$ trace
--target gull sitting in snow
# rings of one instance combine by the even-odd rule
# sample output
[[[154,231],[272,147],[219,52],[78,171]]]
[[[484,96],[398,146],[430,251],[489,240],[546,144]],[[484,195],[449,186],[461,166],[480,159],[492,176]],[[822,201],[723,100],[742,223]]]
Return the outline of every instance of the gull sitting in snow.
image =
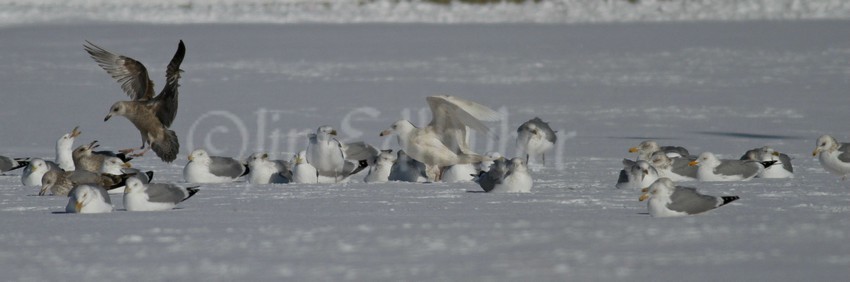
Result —
[[[39,158],[35,158],[30,161],[29,165],[25,167],[23,172],[21,176],[22,184],[25,186],[42,186],[42,178],[44,174],[51,170],[62,170],[56,163],[50,162]]]
[[[827,135],[823,135],[817,139],[816,149],[812,153],[813,156],[817,156],[820,163],[824,169],[834,174],[841,176],[844,181],[850,173],[850,143],[839,143],[834,137]]]
[[[0,172],[10,171],[24,167],[29,164],[29,158],[12,158],[4,156],[0,156]]]
[[[691,159],[682,157],[671,158],[667,156],[665,152],[661,151],[657,151],[650,156],[650,164],[655,168],[658,173],[659,177],[665,177],[677,182],[682,181],[693,181],[697,180],[697,175],[698,167],[688,165],[692,161],[697,159],[695,158]],[[645,185],[642,187],[646,187],[649,185]]]
[[[82,145],[78,147],[71,153],[75,169],[76,170],[82,170],[94,172],[99,172],[103,163],[106,158],[114,157],[118,158],[123,162],[128,162],[133,158],[127,158],[121,153],[115,153],[108,151],[94,151],[94,149],[99,147],[98,141],[96,140],[86,145]]]
[[[246,175],[249,171],[247,165],[233,158],[216,156],[209,156],[205,150],[201,149],[197,149],[188,156],[189,161],[184,168],[183,173],[186,182],[195,183],[223,183],[232,182],[241,176]]]
[[[198,186],[190,187],[185,187],[174,184],[146,184],[134,177],[127,179],[127,185],[123,197],[124,208],[128,211],[154,211],[171,210],[179,203],[186,200],[191,197],[199,191]]]
[[[306,155],[306,151],[302,151],[295,155],[292,162],[294,163],[292,170],[292,183],[313,184],[318,182],[318,174],[315,168],[311,164],[307,163],[305,155]]]
[[[668,178],[660,178],[650,186],[642,190],[644,192],[639,199],[641,201],[649,200],[647,204],[649,214],[654,217],[669,217],[691,215],[705,212],[727,204],[738,199],[738,196],[727,196],[719,197],[704,195],[697,192],[695,188],[678,186],[674,186],[674,182]]]
[[[129,163],[124,161],[117,157],[109,157],[105,158],[101,167],[100,173],[114,175],[121,175],[126,174],[131,175],[145,183],[149,183],[153,178],[154,172],[152,171],[143,172],[140,170],[133,168]],[[108,189],[108,194],[122,194],[125,190],[125,186],[121,186],[113,189]]]
[[[93,185],[80,185],[72,190],[69,194],[69,199],[66,208],[66,213],[108,213],[113,211],[113,206],[110,198],[104,188]]]
[[[632,189],[636,190],[647,187],[653,183],[659,178],[659,174],[655,167],[654,167],[648,162],[643,160],[633,161],[624,158],[623,162],[624,168],[621,172],[616,187],[618,189]]]
[[[72,171],[77,169],[75,164],[80,161],[81,158],[96,155],[93,160],[85,160],[85,167],[80,169],[97,172],[98,163],[102,161],[102,156],[111,157],[119,157],[124,163],[133,159],[122,153],[117,153],[109,151],[93,151],[93,149],[99,147],[96,140],[87,145],[82,145],[76,149],[72,149],[74,143],[76,139],[81,133],[78,127],[74,127],[70,133],[66,133],[57,140],[56,145],[56,162],[62,170]]]
[[[98,64],[102,68],[120,84],[123,91],[133,100],[129,101],[120,101],[113,104],[108,115],[104,118],[104,122],[116,115],[126,117],[139,130],[143,144],[140,149],[145,149],[133,156],[140,156],[152,149],[160,159],[166,162],[172,162],[176,157],[179,150],[179,143],[175,132],[168,129],[175,119],[178,106],[178,92],[180,73],[183,71],[179,69],[185,54],[185,47],[181,39],[178,45],[178,49],[168,65],[166,71],[166,83],[159,95],[154,98],[154,85],[149,77],[146,67],[136,60],[125,56],[112,53],[87,41],[84,48]],[[124,151],[133,153],[134,149],[128,149]],[[146,144],[151,145],[145,150]]]
[[[72,171],[75,170],[74,160],[72,155],[73,145],[76,137],[78,137],[81,133],[78,129],[78,127],[74,127],[70,133],[66,133],[57,140],[56,145],[56,161],[61,169],[68,171]]]
[[[763,162],[757,161],[738,160],[726,159],[720,160],[712,153],[708,152],[704,152],[695,160],[690,162],[689,165],[694,166],[699,166],[697,172],[697,177],[699,181],[744,181],[749,180],[755,177],[767,167],[772,165],[777,161],[767,161]]]
[[[638,156],[637,160],[648,160],[653,153],[659,151],[664,152],[667,156],[671,158],[682,157],[689,158],[689,152],[685,148],[677,146],[659,146],[656,141],[651,140],[647,140],[642,142],[636,147],[631,147],[629,150],[630,153],[638,153]]]
[[[776,151],[772,148],[768,146],[765,146],[749,150],[740,158],[741,160],[762,161],[778,161],[778,162],[764,169],[764,170],[756,176],[762,178],[793,178],[793,167],[791,163],[791,158],[787,155]]]
[[[392,150],[382,150],[380,154],[372,159],[370,166],[369,164],[370,169],[367,175],[364,179],[364,182],[369,183],[381,183],[389,181],[389,175],[391,174],[392,168],[396,161],[397,157]]]
[[[500,157],[492,161],[489,167],[486,171],[482,171],[476,176],[474,180],[485,192],[489,192],[493,191],[497,184],[501,184],[509,170],[509,163],[504,157]]]
[[[400,120],[396,122],[388,129],[381,132],[380,136],[386,136],[395,132],[399,144],[410,157],[425,164],[430,180],[441,180],[440,175],[442,168],[456,164],[464,164],[481,162],[486,158],[471,151],[468,144],[467,135],[467,126],[490,136],[494,136],[482,121],[494,121],[500,118],[499,113],[480,104],[450,96],[429,96],[427,100],[432,113],[432,120],[426,127],[418,128],[406,120]]]
[[[533,185],[533,180],[523,159],[519,157],[512,158],[509,163],[507,172],[504,176],[501,182],[497,182],[494,188],[489,192],[501,192],[522,193],[526,193],[530,192]]]
[[[414,159],[407,155],[404,150],[398,150],[396,160],[392,167],[388,179],[390,181],[415,182],[424,182],[428,181],[426,171],[425,164]]]
[[[545,165],[545,153],[553,148],[557,139],[556,132],[545,122],[538,117],[536,117],[524,123],[517,129],[517,137],[516,141],[517,151],[517,155],[525,155],[527,163],[531,164],[532,157],[541,156],[543,165]]]
[[[247,164],[249,169],[249,174],[246,176],[248,183],[255,184],[285,183],[289,183],[291,176],[290,166],[289,162],[281,160],[270,160],[268,154],[264,153],[256,153],[249,156]]]
[[[51,195],[58,195],[62,196],[66,195],[75,187],[85,184],[90,184],[109,189],[113,189],[124,186],[126,179],[135,174],[127,174],[115,175],[99,173],[95,173],[81,170],[68,172],[59,170],[50,170],[42,176],[42,185],[38,196],[46,195],[49,191]]]

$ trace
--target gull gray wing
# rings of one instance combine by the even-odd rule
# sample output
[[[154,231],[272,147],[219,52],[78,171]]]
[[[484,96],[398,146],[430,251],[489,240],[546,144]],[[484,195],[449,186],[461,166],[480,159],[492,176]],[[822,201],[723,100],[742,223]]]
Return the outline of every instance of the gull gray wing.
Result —
[[[181,39],[178,45],[178,49],[167,67],[166,74],[166,83],[159,95],[156,96],[151,102],[156,116],[165,127],[170,127],[170,126],[175,118],[178,107],[178,92],[180,73],[183,72],[179,67],[182,62],[185,55],[185,45]]]
[[[695,188],[689,187],[676,186],[673,193],[670,197],[671,201],[667,206],[668,209],[679,212],[684,212],[688,214],[698,214],[715,208],[719,206],[717,197],[701,194],[697,192]]]
[[[86,40],[84,48],[97,63],[104,70],[121,85],[122,90],[133,100],[150,100],[153,96],[153,83],[149,78],[148,73],[144,65],[134,59],[125,56],[112,53]]]
[[[524,123],[518,128],[518,132],[529,127],[532,123],[537,128],[543,131],[546,138],[549,142],[555,143],[557,138],[556,131],[552,130],[548,123],[543,121],[538,116]]]
[[[689,162],[696,159],[695,157],[691,158],[691,157],[686,158],[681,157],[677,158],[671,158],[671,171],[676,174],[693,178],[697,179],[697,175],[698,167],[696,166],[690,166]]]
[[[794,173],[793,172],[793,167],[791,163],[791,159],[787,154],[781,153],[780,153],[779,157],[779,161],[781,162],[783,167],[786,171]]]
[[[676,146],[663,146],[659,149],[669,156],[672,154],[677,154],[682,157],[686,157],[690,156],[689,152],[684,147]]]
[[[370,145],[363,142],[355,142],[353,143],[343,144],[343,149],[345,156],[345,160],[370,160],[374,158],[380,154],[380,150]]]
[[[442,135],[443,142],[447,144],[458,143],[461,150],[468,150],[468,146],[466,143],[466,127],[472,128],[480,132],[493,138],[497,138],[482,121],[495,121],[500,119],[499,113],[481,104],[450,96],[440,95],[442,96],[431,96],[426,98],[432,113],[432,119],[429,124],[438,134]]]
[[[841,143],[838,149],[839,152],[841,152],[838,156],[839,161],[850,163],[850,143]]]
[[[750,177],[758,173],[760,164],[756,162],[751,161],[731,160],[721,160],[721,163],[714,169],[715,173],[722,175],[742,175],[745,177]]]
[[[214,156],[210,156],[211,160],[209,170],[213,175],[220,176],[235,178],[243,175],[246,169],[246,168],[242,163],[231,158],[222,157]]]
[[[178,203],[182,201],[187,196],[177,185],[171,184],[158,183],[156,184],[146,184],[147,188],[145,192],[148,196],[150,202],[167,203]]]

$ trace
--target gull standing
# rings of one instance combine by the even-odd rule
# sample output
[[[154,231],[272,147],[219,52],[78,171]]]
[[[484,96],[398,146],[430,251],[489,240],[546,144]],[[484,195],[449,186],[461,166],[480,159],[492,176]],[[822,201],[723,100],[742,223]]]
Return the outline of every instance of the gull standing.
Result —
[[[145,150],[133,156],[140,156],[152,149],[160,159],[166,162],[173,162],[179,150],[179,143],[175,132],[168,129],[175,119],[178,106],[178,92],[180,73],[183,71],[179,69],[185,54],[185,46],[181,39],[178,45],[178,49],[168,65],[166,71],[166,83],[159,95],[154,98],[154,86],[144,65],[132,58],[112,53],[87,41],[84,48],[98,64],[102,68],[118,82],[123,90],[132,100],[128,101],[120,101],[113,104],[108,115],[104,118],[105,122],[114,115],[124,116],[139,130],[143,144],[140,149]],[[126,152],[131,152],[135,149],[127,149]],[[148,143],[150,147],[145,148]]]
[[[530,164],[533,157],[540,155],[542,159],[543,165],[545,165],[545,153],[553,148],[557,139],[556,132],[545,122],[538,117],[536,117],[524,123],[517,129],[517,136],[516,143],[518,156],[525,155],[527,163]]]
[[[392,133],[396,133],[398,143],[410,157],[425,164],[429,178],[436,181],[441,179],[440,175],[442,168],[452,165],[480,162],[486,158],[473,152],[469,147],[467,139],[467,126],[487,135],[495,137],[482,121],[497,121],[500,117],[499,113],[483,105],[451,96],[440,95],[442,96],[431,96],[426,98],[432,113],[432,120],[425,128],[418,128],[406,120],[400,120],[396,122],[388,129],[381,132],[380,136],[386,136]]]
[[[639,155],[637,159],[640,160],[646,160],[650,158],[651,154],[655,152],[660,151],[664,152],[667,156],[671,158],[682,157],[689,157],[689,152],[685,148],[677,146],[659,146],[656,141],[650,140],[645,140],[635,147],[631,147],[629,150],[630,153],[638,153]]]
[[[241,162],[232,158],[216,156],[209,156],[205,150],[201,149],[197,149],[188,156],[189,161],[184,168],[183,173],[186,182],[195,183],[223,183],[232,182],[241,176],[245,175],[249,172],[247,166]]]
[[[697,176],[698,180],[703,181],[744,181],[749,180],[755,177],[767,167],[768,167],[777,161],[770,161],[764,162],[726,159],[722,160],[718,159],[713,153],[708,152],[704,152],[695,160],[690,162],[689,165],[694,166],[698,165]]]
[[[827,135],[823,135],[817,139],[816,149],[812,152],[813,156],[817,156],[820,163],[825,170],[842,177],[842,180],[846,180],[848,175],[850,172],[850,143],[839,143],[834,137]]]
[[[318,183],[318,174],[315,168],[311,164],[307,163],[305,157],[307,151],[302,151],[295,155],[293,161],[294,165],[292,169],[292,183]]]
[[[697,192],[695,188],[678,186],[674,186],[674,182],[668,178],[660,178],[650,186],[642,191],[645,193],[640,196],[639,200],[643,201],[649,198],[647,205],[649,214],[654,217],[669,217],[691,215],[705,212],[727,204],[738,199],[738,196],[728,196],[718,197],[701,194]]]
[[[30,161],[29,165],[25,167],[23,172],[21,176],[22,184],[25,186],[42,186],[41,181],[44,174],[51,170],[62,170],[56,163],[50,162],[39,158],[35,158]]]
[[[765,146],[749,150],[740,158],[741,160],[762,161],[778,161],[778,162],[764,169],[757,177],[762,178],[793,178],[793,167],[791,163],[791,159],[788,155],[776,151],[772,148],[768,146]]]
[[[171,210],[179,203],[188,199],[199,191],[198,186],[190,187],[185,187],[174,184],[146,184],[134,177],[127,179],[127,187],[123,196],[123,200],[124,206],[127,211],[154,211]]]
[[[346,158],[342,144],[335,138],[337,131],[330,126],[325,125],[318,128],[315,134],[310,134],[308,146],[306,152],[306,161],[315,167],[319,175],[333,178],[335,181],[339,181],[346,163]]]
[[[382,150],[378,156],[374,157],[368,174],[364,179],[364,182],[369,183],[381,183],[389,181],[389,175],[391,174],[392,168],[397,159],[396,154],[393,154],[392,150]]]
[[[255,184],[286,183],[288,183],[291,176],[290,166],[289,162],[280,160],[269,160],[268,154],[264,153],[256,153],[249,156],[248,161],[249,172],[247,178],[248,183]]]
[[[80,185],[72,190],[69,195],[68,203],[66,206],[66,212],[71,213],[108,213],[113,211],[113,206],[110,198],[105,189],[101,187],[93,185]]]
[[[659,174],[655,167],[654,167],[648,162],[643,160],[633,161],[624,158],[623,162],[624,168],[621,172],[620,176],[616,185],[616,189],[632,189],[637,190],[650,185],[659,178]]]

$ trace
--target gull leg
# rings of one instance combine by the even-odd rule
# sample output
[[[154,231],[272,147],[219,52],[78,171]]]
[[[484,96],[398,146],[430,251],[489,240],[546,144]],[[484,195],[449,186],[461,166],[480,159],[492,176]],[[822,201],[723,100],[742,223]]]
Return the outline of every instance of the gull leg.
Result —
[[[541,154],[542,162],[544,166],[546,165],[545,156],[545,154]]]
[[[128,148],[126,149],[122,149],[117,151],[121,153],[122,153],[126,155],[127,155],[135,151],[137,149],[135,148]]]
[[[152,148],[150,147],[145,148],[142,152],[134,154],[128,156],[135,157],[140,157],[144,155],[146,153]]]

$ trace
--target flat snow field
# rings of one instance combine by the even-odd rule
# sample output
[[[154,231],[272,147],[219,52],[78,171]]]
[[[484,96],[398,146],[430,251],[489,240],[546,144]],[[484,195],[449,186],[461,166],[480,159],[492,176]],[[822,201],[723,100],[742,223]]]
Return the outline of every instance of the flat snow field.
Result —
[[[550,122],[563,140],[547,158],[548,165],[533,172],[535,183],[531,194],[485,194],[474,183],[362,183],[363,173],[344,185],[251,185],[244,182],[207,185],[194,197],[168,212],[126,212],[120,196],[112,196],[116,212],[96,215],[63,214],[67,197],[38,197],[36,187],[22,187],[18,170],[0,176],[0,269],[2,280],[167,281],[342,281],[845,281],[850,279],[850,182],[825,172],[811,155],[817,136],[830,133],[843,142],[850,140],[850,21],[771,21],[767,22],[539,25],[529,24],[414,24],[160,25],[96,23],[26,25],[0,28],[0,155],[54,158],[54,140],[78,125],[83,133],[76,144],[98,140],[107,149],[140,146],[139,134],[124,117],[102,121],[112,103],[125,98],[118,85],[83,52],[84,39],[145,63],[158,88],[164,84],[164,69],[181,38],[187,45],[180,91],[180,109],[173,127],[181,139],[181,152],[174,164],[161,163],[152,153],[133,162],[134,167],[156,171],[155,182],[183,182],[182,171],[191,148],[207,147],[214,154],[244,158],[254,151],[270,151],[275,158],[285,158],[306,147],[304,133],[326,123],[339,129],[341,138],[395,149],[396,141],[377,135],[397,119],[408,117],[418,124],[427,122],[426,95],[453,94],[506,112],[505,122],[489,124],[502,137],[496,142],[477,134],[476,150],[514,155],[513,133],[519,124],[536,116]],[[794,179],[722,183],[684,183],[710,195],[739,195],[741,200],[701,215],[677,218],[652,218],[636,192],[614,189],[622,158],[635,158],[626,151],[645,139],[686,147],[694,154],[707,150],[734,159],[749,149],[769,145],[794,157]]]

